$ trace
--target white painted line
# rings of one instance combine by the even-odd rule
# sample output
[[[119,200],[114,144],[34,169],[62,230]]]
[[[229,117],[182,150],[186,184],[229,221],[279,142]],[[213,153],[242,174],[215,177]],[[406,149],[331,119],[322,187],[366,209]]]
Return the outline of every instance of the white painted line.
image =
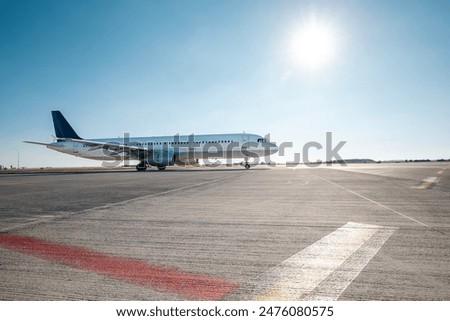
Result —
[[[316,175],[318,177],[334,185],[351,193],[368,201],[381,207],[401,216],[418,224],[426,227],[432,229],[431,227],[415,219],[408,216],[389,207],[385,205],[375,201],[365,196],[346,188],[338,184],[320,176]]]
[[[38,218],[29,222],[26,222],[14,225],[9,227],[3,228],[0,229],[0,233],[5,233],[13,230],[25,228],[39,224],[46,223],[44,222],[49,222],[53,221],[56,216],[50,218],[49,217],[43,218]]]
[[[365,267],[368,263],[376,254],[382,246],[389,238],[394,233],[397,228],[381,228],[348,259],[325,280],[304,298],[304,300],[313,301],[328,301],[337,300],[346,289]]]
[[[434,184],[438,182],[439,182],[440,179],[437,177],[428,177],[422,181],[429,183],[434,183]]]
[[[384,228],[379,226],[354,223],[350,222],[266,272],[256,286],[252,300],[270,300],[274,301],[285,300],[292,301],[312,299],[321,296],[329,300],[336,300],[379,250],[393,232],[395,228]],[[344,271],[341,267],[345,267]]]
[[[417,185],[410,187],[412,189],[422,189],[420,190],[426,189],[430,189],[440,181],[440,178],[436,177],[429,177],[423,180]]]

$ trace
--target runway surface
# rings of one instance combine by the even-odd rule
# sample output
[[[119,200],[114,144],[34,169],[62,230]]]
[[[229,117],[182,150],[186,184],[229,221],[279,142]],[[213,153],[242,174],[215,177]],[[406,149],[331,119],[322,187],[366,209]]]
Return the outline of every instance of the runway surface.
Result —
[[[125,170],[112,171],[38,172],[23,174],[0,174],[0,300],[11,300],[450,300],[450,162],[431,162],[427,163],[371,164],[309,168],[303,166],[295,168],[258,166],[247,171],[240,168],[170,168],[165,171],[138,172]]]

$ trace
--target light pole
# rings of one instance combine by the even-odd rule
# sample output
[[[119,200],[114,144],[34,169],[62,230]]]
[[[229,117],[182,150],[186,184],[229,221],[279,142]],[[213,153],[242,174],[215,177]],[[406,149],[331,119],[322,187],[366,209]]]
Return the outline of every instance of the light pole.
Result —
[[[17,155],[17,168],[19,171],[20,167],[20,151],[16,149]]]

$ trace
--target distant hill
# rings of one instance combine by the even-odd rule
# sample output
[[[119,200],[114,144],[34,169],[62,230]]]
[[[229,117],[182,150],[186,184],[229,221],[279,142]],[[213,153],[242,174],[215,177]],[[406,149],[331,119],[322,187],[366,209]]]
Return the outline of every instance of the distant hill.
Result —
[[[377,162],[371,159],[344,159],[346,160],[342,160],[346,163],[375,163]],[[341,163],[342,161],[333,160],[332,163],[334,164]],[[330,163],[332,162],[328,162],[326,163]]]
[[[347,163],[375,163],[377,162],[372,159],[345,159],[344,161]]]

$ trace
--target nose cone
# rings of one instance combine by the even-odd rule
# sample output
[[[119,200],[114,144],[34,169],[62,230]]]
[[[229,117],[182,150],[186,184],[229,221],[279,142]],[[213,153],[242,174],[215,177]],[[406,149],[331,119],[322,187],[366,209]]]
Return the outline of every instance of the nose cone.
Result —
[[[275,143],[271,143],[270,152],[272,154],[277,153],[278,151],[278,147]]]
[[[278,152],[278,147],[275,143],[267,142],[263,144],[263,149],[264,147],[265,153],[266,155],[270,155],[275,153]]]

